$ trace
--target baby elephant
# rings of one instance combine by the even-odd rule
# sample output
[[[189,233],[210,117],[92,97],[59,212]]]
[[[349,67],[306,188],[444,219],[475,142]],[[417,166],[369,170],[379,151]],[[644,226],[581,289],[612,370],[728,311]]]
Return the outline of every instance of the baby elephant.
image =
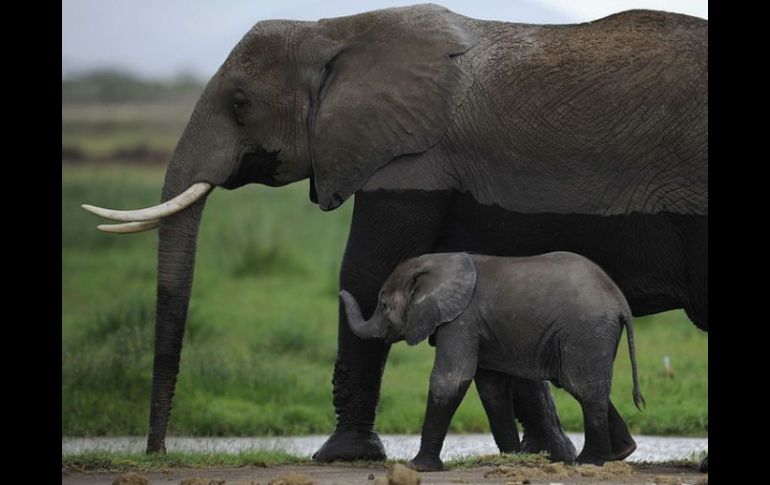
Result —
[[[633,335],[632,317],[628,304],[620,290],[603,270],[584,257],[569,252],[553,252],[531,257],[499,257],[462,253],[428,254],[402,262],[387,279],[380,292],[377,308],[369,321],[365,321],[354,297],[345,290],[340,292],[353,333],[361,338],[385,340],[390,343],[405,339],[412,346],[431,336],[436,348],[435,360],[430,380],[429,396],[419,452],[409,465],[422,471],[443,469],[440,453],[451,419],[474,376],[497,440],[496,427],[488,403],[494,400],[495,386],[482,385],[478,378],[481,373],[505,374],[538,381],[549,380],[575,397],[583,408],[585,444],[577,462],[596,464],[627,458],[637,447],[625,423],[610,401],[611,376],[622,327],[626,325],[633,379],[633,399],[639,409],[645,402],[639,390]]]

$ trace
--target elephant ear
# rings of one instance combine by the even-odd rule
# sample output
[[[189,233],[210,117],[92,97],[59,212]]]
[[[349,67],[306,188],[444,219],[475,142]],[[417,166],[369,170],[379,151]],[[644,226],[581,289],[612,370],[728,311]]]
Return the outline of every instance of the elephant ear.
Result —
[[[321,210],[330,210],[339,206],[352,194],[361,188],[376,170],[400,155],[422,153],[438,143],[447,130],[454,111],[472,81],[451,57],[465,53],[475,42],[472,35],[461,23],[462,17],[436,5],[390,9],[336,19],[319,20],[319,27],[326,37],[339,43],[330,61],[325,65],[325,76],[320,86],[310,118],[310,149],[317,198]]]
[[[415,345],[433,334],[438,326],[451,321],[458,317],[468,306],[474,293],[477,276],[476,269],[471,257],[467,253],[425,255],[426,263],[416,275],[406,319],[405,339],[409,345]]]

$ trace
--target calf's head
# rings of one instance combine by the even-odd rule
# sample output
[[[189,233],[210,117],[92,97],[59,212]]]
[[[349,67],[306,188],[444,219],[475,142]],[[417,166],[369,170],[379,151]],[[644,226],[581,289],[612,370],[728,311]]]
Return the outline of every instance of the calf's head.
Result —
[[[340,293],[351,328],[358,337],[366,339],[383,339],[390,343],[405,339],[409,345],[415,345],[433,334],[438,326],[455,319],[467,308],[474,294],[477,276],[472,258],[467,253],[442,253],[425,255],[405,261],[398,265],[385,282],[380,292],[375,312],[369,320],[365,320],[354,297],[344,289]]]

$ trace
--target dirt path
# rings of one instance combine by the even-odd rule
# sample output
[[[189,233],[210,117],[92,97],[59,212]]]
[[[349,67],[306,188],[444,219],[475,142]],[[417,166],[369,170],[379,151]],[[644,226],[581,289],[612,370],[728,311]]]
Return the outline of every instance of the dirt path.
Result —
[[[526,482],[527,478],[511,467],[485,467],[420,474],[421,484],[483,484],[488,485],[529,483],[534,484],[561,484],[565,485],[598,483],[605,484],[659,484],[664,485],[687,484],[694,485],[707,483],[707,476],[697,472],[694,467],[686,467],[666,465],[634,465],[631,474],[619,473],[603,479],[596,473],[586,470],[583,477],[577,471],[565,477],[563,469],[547,469],[545,475],[538,477],[534,475]],[[272,481],[292,472],[303,475],[318,485],[374,484],[374,479],[387,477],[387,467],[358,467],[339,465],[291,465],[264,468],[254,467],[199,469],[174,469],[163,472],[151,472],[141,473],[153,484],[179,484],[182,480],[197,477],[208,479],[223,479],[225,484],[255,484],[267,485]],[[83,485],[112,484],[122,473],[87,473],[62,471],[62,485]],[[282,483],[286,485],[304,485],[311,482],[291,481]],[[208,480],[201,480],[194,485],[208,485]],[[211,485],[219,482],[211,481]]]

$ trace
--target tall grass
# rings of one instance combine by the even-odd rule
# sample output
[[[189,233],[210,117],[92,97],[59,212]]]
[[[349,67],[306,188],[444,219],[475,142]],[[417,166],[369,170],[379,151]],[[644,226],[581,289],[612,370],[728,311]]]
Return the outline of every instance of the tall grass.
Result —
[[[179,378],[169,430],[176,435],[244,435],[329,433],[334,427],[331,380],[336,349],[338,271],[346,239],[353,201],[328,214],[309,203],[307,181],[277,189],[249,185],[236,191],[215,190],[209,198],[201,226],[195,278]],[[79,209],[81,202],[130,209],[159,201],[163,168],[122,166],[64,165],[62,169],[62,435],[144,435],[147,431],[152,362],[157,236],[153,231],[124,237],[96,232],[97,218]],[[635,326],[642,391],[647,399],[647,410],[642,414],[632,406],[629,362],[625,343],[621,343],[614,374],[613,401],[635,433],[704,435],[707,431],[707,336],[694,328],[681,310],[635,320]],[[424,413],[433,349],[425,343],[413,348],[399,343],[392,348],[385,371],[377,422],[378,431],[389,433],[419,433]],[[488,431],[488,424],[473,386],[452,422],[452,432]],[[566,430],[583,430],[580,409],[571,397],[556,389],[557,406]],[[661,360],[664,355],[670,356],[675,378],[665,377]]]

